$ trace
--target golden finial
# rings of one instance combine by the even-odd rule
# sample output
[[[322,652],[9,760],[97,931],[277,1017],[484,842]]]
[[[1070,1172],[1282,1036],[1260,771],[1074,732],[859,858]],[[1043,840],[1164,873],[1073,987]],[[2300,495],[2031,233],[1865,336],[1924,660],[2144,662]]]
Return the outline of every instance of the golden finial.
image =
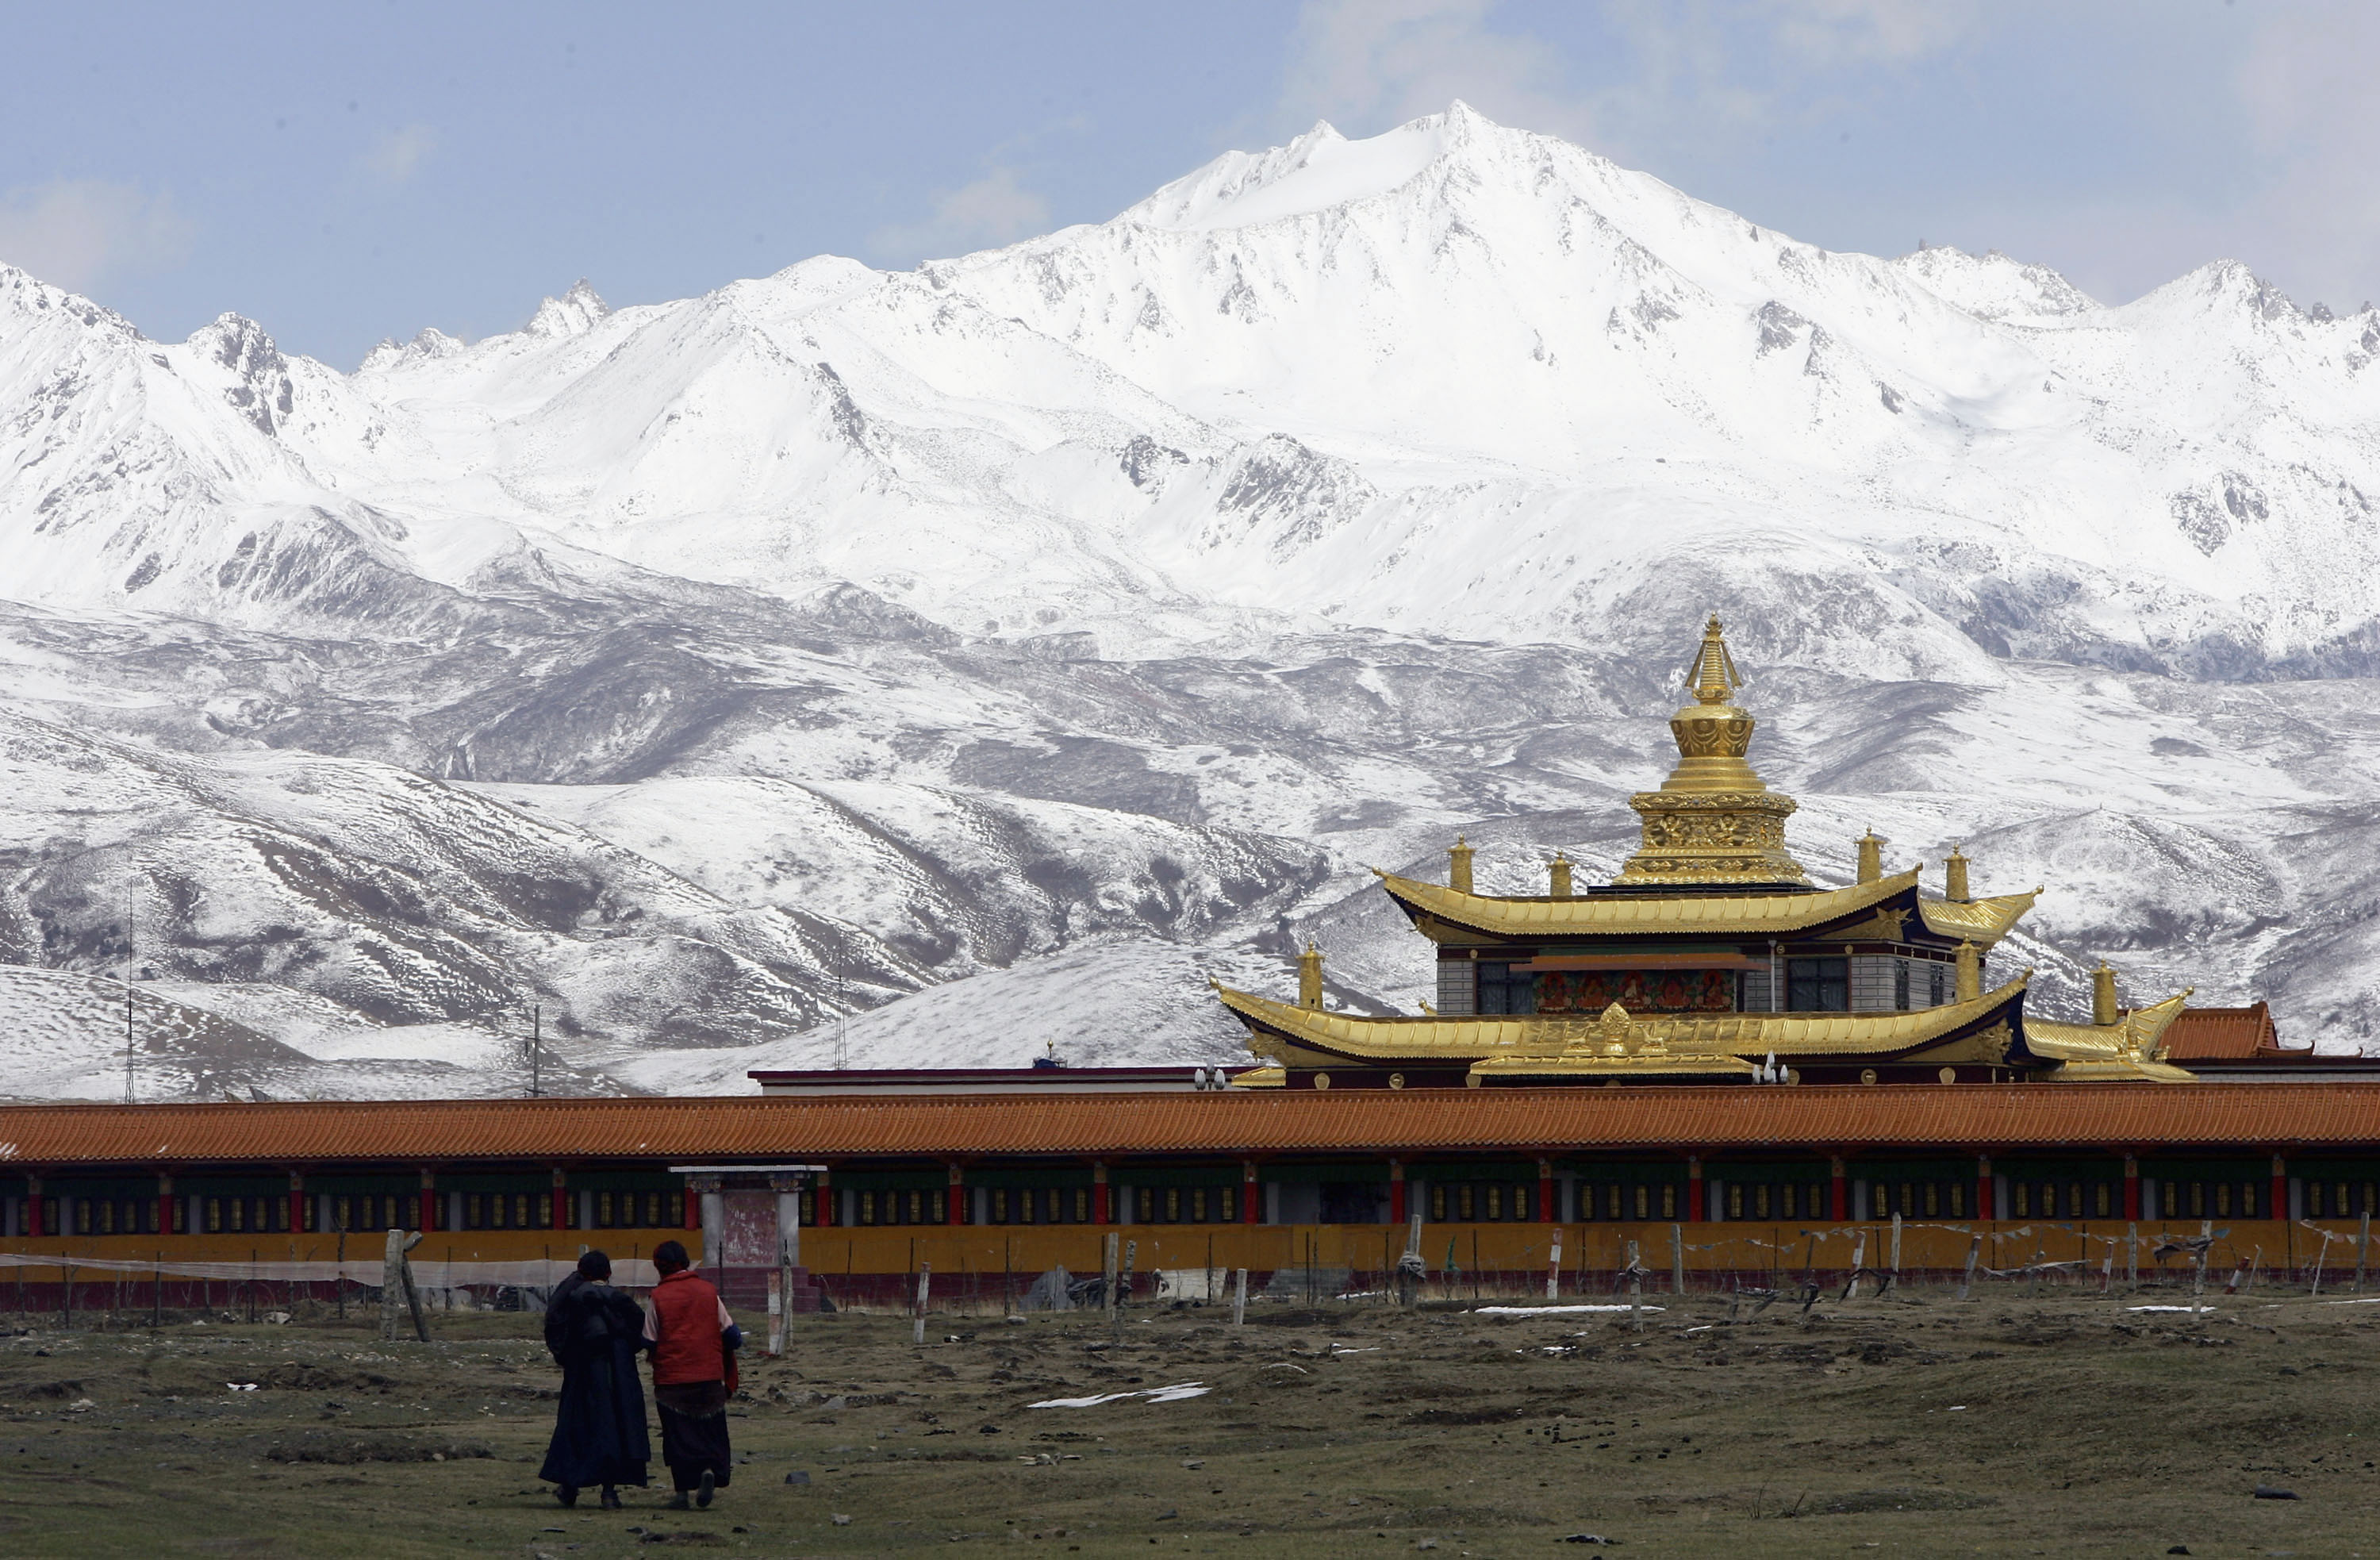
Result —
[[[1565,900],[1573,897],[1572,864],[1563,852],[1559,851],[1549,865],[1550,892],[1551,897],[1558,900]]]
[[[1872,826],[1857,842],[1857,881],[1862,884],[1878,882],[1881,878],[1881,848],[1888,841],[1875,835]]]
[[[2092,972],[2093,982],[2094,1025],[2102,1028],[2111,1027],[2119,1021],[2116,973],[2104,958]]]
[[[1970,900],[1969,859],[1963,855],[1962,847],[1954,845],[1953,852],[1946,859],[1945,896],[1948,901],[1963,903]]]
[[[1298,961],[1298,1004],[1301,1008],[1318,1012],[1323,1006],[1322,956],[1311,938]]]
[[[1734,690],[1743,685],[1723,638],[1721,620],[1713,613],[1708,621],[1690,675],[1690,687],[1698,702],[1706,705],[1729,704]]]
[[[1468,846],[1464,836],[1459,834],[1455,846],[1449,850],[1450,867],[1449,885],[1453,891],[1466,895],[1473,892],[1473,864],[1474,849]]]

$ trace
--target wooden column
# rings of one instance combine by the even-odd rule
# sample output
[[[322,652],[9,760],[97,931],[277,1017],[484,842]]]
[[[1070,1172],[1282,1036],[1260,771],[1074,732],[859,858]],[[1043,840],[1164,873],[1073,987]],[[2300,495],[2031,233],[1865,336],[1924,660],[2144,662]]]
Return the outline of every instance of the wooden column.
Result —
[[[1408,1192],[1404,1167],[1402,1161],[1390,1160],[1390,1222],[1394,1225],[1402,1227],[1407,1221]]]
[[[1113,1224],[1108,1165],[1103,1162],[1095,1162],[1093,1165],[1093,1197],[1092,1222],[1099,1226]]]
[[[2286,1163],[2283,1154],[2276,1152],[2271,1158],[2271,1200],[2265,1217],[2287,1222],[2290,1217]]]
[[[962,1166],[956,1163],[950,1163],[947,1167],[946,1224],[955,1225],[966,1223],[965,1199],[966,1195]]]
[[[1977,1158],[1976,1198],[1976,1217],[1988,1221],[1996,1218],[1996,1185],[1989,1154],[1979,1154]],[[2136,1179],[2131,1179],[2131,1162],[2128,1157],[2127,1207],[2136,1209],[2138,1190]]]
[[[26,1234],[32,1237],[41,1237],[47,1234],[44,1225],[42,1182],[39,1176],[29,1172],[27,1177],[26,1216],[25,1225]]]
[[[1243,1161],[1242,1221],[1245,1225],[1257,1225],[1262,1223],[1262,1198],[1257,1161]]]
[[[1688,1157],[1688,1190],[1686,1213],[1686,1222],[1694,1223],[1706,1222],[1706,1200],[1703,1162],[1698,1154]]]
[[[1559,1211],[1555,1206],[1555,1193],[1556,1186],[1551,1160],[1541,1156],[1538,1161],[1538,1203],[1536,1223],[1557,1223]]]
[[[173,1183],[171,1176],[162,1173],[158,1176],[158,1189],[155,1200],[157,1232],[162,1236],[174,1234],[173,1214]]]
[[[303,1235],[305,1228],[305,1209],[304,1178],[302,1172],[292,1170],[289,1178],[288,1205],[287,1218],[289,1234]]]
[[[2123,1215],[2129,1221],[2136,1222],[2142,1218],[2142,1199],[2139,1168],[2136,1154],[2126,1152],[2123,1161],[2124,1184],[2123,1201]]]
[[[821,1169],[814,1177],[815,1201],[815,1216],[812,1221],[813,1227],[832,1227],[834,1224],[834,1195],[831,1187],[831,1170]]]
[[[566,1228],[566,1176],[563,1169],[556,1167],[551,1171],[551,1212],[549,1227],[558,1232]]]
[[[425,1233],[434,1232],[442,1227],[435,1174],[432,1170],[424,1167],[419,1174],[417,1228]]]
[[[1850,1218],[1849,1191],[1846,1162],[1842,1156],[1835,1155],[1830,1158],[1830,1186],[1829,1216],[1833,1221],[1843,1222]]]

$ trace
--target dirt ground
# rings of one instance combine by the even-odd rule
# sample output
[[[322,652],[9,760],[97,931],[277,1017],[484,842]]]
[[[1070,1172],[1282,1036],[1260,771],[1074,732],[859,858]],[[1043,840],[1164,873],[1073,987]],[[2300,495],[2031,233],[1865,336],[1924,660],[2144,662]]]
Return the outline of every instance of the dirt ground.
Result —
[[[897,1316],[803,1318],[785,1359],[752,1360],[732,1426],[740,1466],[710,1512],[665,1513],[666,1472],[619,1512],[561,1509],[536,1479],[558,1382],[526,1314],[439,1314],[431,1344],[382,1345],[365,1320],[248,1326],[222,1318],[69,1333],[40,1321],[0,1335],[0,1555],[620,1556],[689,1546],[756,1555],[857,1555],[991,1548],[1067,1554],[1523,1555],[1615,1544],[1630,1554],[2380,1555],[2379,1304],[2265,1293],[2213,1301],[2206,1316],[2131,1309],[2178,1298],[2015,1290],[1965,1300],[1922,1291],[1730,1318],[1727,1298],[1690,1296],[1632,1322],[1626,1314],[1252,1305],[1242,1329],[1221,1309],[1135,1310],[1111,1330],[1102,1313],[930,1318],[924,1347]],[[1029,1404],[1184,1384],[1203,1394],[1037,1409]]]

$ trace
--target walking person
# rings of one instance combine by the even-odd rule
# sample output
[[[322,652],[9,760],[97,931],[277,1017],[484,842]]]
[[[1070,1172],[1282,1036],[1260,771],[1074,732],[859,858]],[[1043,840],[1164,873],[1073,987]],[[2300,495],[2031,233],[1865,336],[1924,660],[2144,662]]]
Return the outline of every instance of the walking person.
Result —
[[[637,1359],[643,1347],[643,1314],[634,1298],[610,1285],[611,1264],[606,1253],[590,1249],[578,1259],[577,1271],[556,1286],[549,1301],[544,1322],[545,1345],[565,1371],[554,1430],[540,1479],[554,1484],[560,1505],[573,1507],[582,1488],[600,1485],[602,1507],[619,1509],[618,1484],[647,1485],[650,1445]]]
[[[732,1469],[725,1407],[736,1385],[735,1356],[743,1338],[713,1286],[692,1273],[687,1253],[680,1241],[669,1240],[656,1247],[652,1260],[660,1277],[644,1322],[644,1336],[652,1350],[654,1394],[662,1432],[662,1457],[672,1473],[675,1493],[669,1507],[679,1509],[710,1505],[715,1488],[728,1485]]]

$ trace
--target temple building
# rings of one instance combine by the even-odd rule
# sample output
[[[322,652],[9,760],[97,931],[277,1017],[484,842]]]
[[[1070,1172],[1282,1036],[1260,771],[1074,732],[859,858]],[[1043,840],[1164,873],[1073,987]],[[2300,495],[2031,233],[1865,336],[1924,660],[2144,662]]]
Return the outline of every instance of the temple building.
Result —
[[[1217,987],[1269,1066],[1237,1075],[1237,1087],[1301,1089],[1658,1083],[2188,1081],[2193,1075],[2170,1060],[2165,1035],[2185,1009],[2186,991],[2138,1010],[2119,1007],[2114,970],[2100,965],[2090,1024],[2027,1018],[2028,969],[1995,978],[1991,957],[2042,890],[1979,897],[1971,892],[1971,862],[1954,848],[1937,895],[1925,891],[1917,868],[1888,874],[1874,832],[1857,841],[1857,882],[1841,888],[1818,888],[1788,850],[1785,824],[1797,804],[1767,786],[1747,761],[1757,721],[1734,701],[1742,682],[1714,615],[1689,670],[1690,702],[1670,721],[1680,760],[1659,789],[1633,796],[1643,843],[1611,884],[1577,890],[1571,861],[1557,855],[1542,896],[1489,896],[1474,889],[1472,847],[1458,838],[1444,884],[1381,872],[1383,888],[1436,951],[1436,1004],[1418,1016],[1368,1017],[1325,1008],[1318,950],[1306,949],[1295,1003]]]
[[[556,1280],[587,1245],[607,1248],[624,1282],[646,1284],[658,1241],[687,1244],[741,1311],[910,1302],[929,1270],[938,1297],[1002,1308],[1046,1269],[1095,1274],[1120,1250],[1157,1297],[1196,1304],[1236,1267],[1282,1298],[1384,1290],[1422,1219],[1436,1293],[1605,1293],[1649,1262],[1658,1288],[1810,1282],[1888,1261],[1908,1276],[2023,1269],[2178,1282],[2193,1251],[2219,1271],[2367,1272],[2380,1193],[2380,1061],[2284,1045],[2266,1006],[2189,1008],[2187,990],[2128,1009],[2103,963],[2088,1023],[2029,1016],[2029,975],[2003,949],[2039,891],[1979,896],[1956,849],[1935,884],[1886,869],[1883,840],[1861,838],[1853,884],[1816,885],[1787,847],[1794,801],[1767,788],[1747,760],[1756,725],[1716,619],[1693,660],[1669,779],[1633,798],[1643,843],[1609,884],[1580,888],[1559,855],[1541,896],[1477,893],[1471,847],[1458,839],[1444,884],[1383,873],[1381,885],[1436,954],[1435,999],[1417,1015],[1374,1018],[1326,1006],[1319,951],[1306,949],[1293,1001],[1217,989],[1248,1030],[1257,1066],[982,1068],[761,1072],[743,1097],[0,1105],[0,1289],[20,1309],[229,1309],[379,1281],[386,1228],[419,1231],[420,1283],[445,1296],[504,1296]]]

